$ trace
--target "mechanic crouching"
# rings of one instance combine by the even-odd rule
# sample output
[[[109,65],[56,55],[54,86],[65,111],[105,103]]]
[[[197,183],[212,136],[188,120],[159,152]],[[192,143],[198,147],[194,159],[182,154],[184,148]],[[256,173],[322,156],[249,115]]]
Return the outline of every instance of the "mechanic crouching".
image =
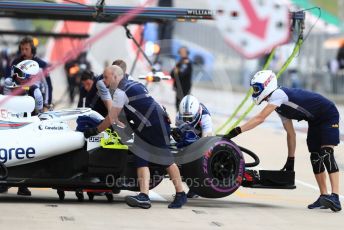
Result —
[[[172,135],[174,139],[177,142],[176,147],[181,148],[187,146],[191,144],[198,139],[202,137],[207,137],[213,135],[213,128],[212,119],[209,111],[204,104],[200,103],[197,98],[191,95],[186,95],[181,101],[179,105],[179,110],[176,116],[176,128],[172,130]],[[187,194],[187,198],[198,198],[197,194],[190,189]]]
[[[146,209],[150,208],[151,204],[149,196],[149,189],[150,173],[147,160],[151,158],[157,152],[164,159],[162,165],[164,165],[174,185],[176,192],[173,202],[168,205],[168,208],[181,208],[187,202],[187,198],[182,186],[182,182],[179,169],[173,161],[173,156],[169,149],[170,137],[169,139],[170,129],[169,124],[165,116],[166,114],[162,107],[149,95],[147,90],[141,83],[128,80],[124,77],[123,70],[119,67],[114,65],[106,68],[103,74],[104,78],[103,80],[105,84],[113,92],[113,102],[112,107],[108,115],[98,127],[86,129],[83,135],[87,138],[96,135],[104,130],[114,123],[121,127],[125,126],[118,118],[121,111],[124,110],[125,116],[135,134],[133,150],[132,151],[135,155],[140,193],[135,196],[126,196],[126,203],[132,207],[138,207]]]

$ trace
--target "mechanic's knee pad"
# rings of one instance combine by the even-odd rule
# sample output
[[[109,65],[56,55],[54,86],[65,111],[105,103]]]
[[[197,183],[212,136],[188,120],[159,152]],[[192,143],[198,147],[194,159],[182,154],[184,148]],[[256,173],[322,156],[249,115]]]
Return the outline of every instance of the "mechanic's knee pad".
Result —
[[[314,174],[319,174],[325,171],[325,169],[324,165],[323,160],[319,152],[311,152],[310,158]]]
[[[322,149],[321,147],[320,154],[322,155],[324,164],[328,172],[328,173],[332,173],[337,172],[339,171],[338,166],[334,157],[334,151],[332,147],[323,147]]]
[[[338,166],[336,162],[334,157],[334,153],[333,148],[329,147],[322,147],[319,152],[312,152],[310,157],[313,169],[314,174],[318,174],[324,172],[326,166],[328,173],[332,173],[337,172],[339,171]]]

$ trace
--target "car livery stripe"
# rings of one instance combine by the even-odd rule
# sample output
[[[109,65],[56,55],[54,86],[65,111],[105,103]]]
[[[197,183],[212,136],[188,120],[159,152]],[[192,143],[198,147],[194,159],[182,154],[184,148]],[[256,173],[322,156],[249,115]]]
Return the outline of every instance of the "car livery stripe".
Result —
[[[30,123],[25,122],[17,123],[17,122],[1,121],[0,122],[0,130],[9,129],[9,128],[13,129],[11,128],[17,129],[15,128],[20,128],[27,125],[28,124]]]

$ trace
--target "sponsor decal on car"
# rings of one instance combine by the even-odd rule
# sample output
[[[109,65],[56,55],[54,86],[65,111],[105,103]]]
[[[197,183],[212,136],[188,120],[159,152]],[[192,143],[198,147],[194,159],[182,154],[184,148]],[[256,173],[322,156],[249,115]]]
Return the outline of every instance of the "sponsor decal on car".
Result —
[[[96,136],[92,136],[89,138],[89,142],[100,142],[101,141],[101,137]]]
[[[65,128],[62,126],[53,126],[43,125],[39,125],[38,129],[39,128],[41,130],[62,130]]]
[[[36,151],[33,147],[29,147],[25,149],[26,148],[22,148],[18,147],[20,148],[0,148],[0,161],[1,163],[5,163],[8,161],[16,159],[19,160],[27,159],[31,159],[35,157]]]

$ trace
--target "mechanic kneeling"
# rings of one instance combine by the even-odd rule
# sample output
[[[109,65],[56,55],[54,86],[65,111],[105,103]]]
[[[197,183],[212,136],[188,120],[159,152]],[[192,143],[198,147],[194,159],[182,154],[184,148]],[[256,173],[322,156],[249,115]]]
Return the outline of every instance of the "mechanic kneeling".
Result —
[[[206,106],[199,102],[197,98],[191,95],[186,95],[181,101],[179,105],[179,111],[176,116],[176,128],[172,131],[172,135],[176,142],[178,148],[187,146],[187,145],[191,144],[198,139],[202,137],[213,136],[213,127],[211,115]],[[187,198],[196,198],[199,196],[191,190],[189,190],[187,194]],[[192,134],[191,141],[189,136],[189,134]]]
[[[182,186],[182,182],[179,169],[173,161],[173,156],[169,149],[169,140],[170,129],[169,124],[165,116],[166,114],[162,107],[149,95],[147,89],[140,83],[128,80],[124,77],[124,73],[120,67],[114,65],[106,68],[103,74],[104,78],[103,80],[105,84],[113,92],[113,103],[109,114],[98,127],[86,129],[84,133],[84,137],[88,138],[101,132],[114,123],[124,128],[124,124],[118,119],[118,117],[123,108],[127,121],[134,121],[129,123],[136,135],[134,139],[134,145],[132,151],[135,155],[136,159],[137,171],[140,193],[135,196],[126,196],[126,202],[129,206],[147,209],[151,207],[151,203],[148,195],[149,189],[150,174],[147,160],[154,156],[156,152],[164,159],[162,165],[164,165],[174,185],[176,192],[174,200],[167,208],[181,208],[187,202],[187,198]]]

